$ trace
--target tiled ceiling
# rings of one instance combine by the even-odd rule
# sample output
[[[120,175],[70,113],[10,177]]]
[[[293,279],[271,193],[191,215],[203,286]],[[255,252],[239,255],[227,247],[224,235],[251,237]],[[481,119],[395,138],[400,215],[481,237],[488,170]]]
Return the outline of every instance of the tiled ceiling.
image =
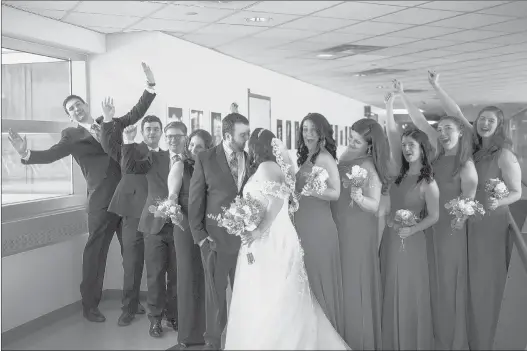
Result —
[[[127,1],[3,1],[2,4],[103,33],[113,33],[135,31],[160,31],[237,58],[379,107],[383,107],[383,96],[393,78],[401,79],[407,88],[417,91],[412,94],[416,103],[429,114],[438,110],[438,102],[427,81],[427,69],[433,69],[441,73],[441,84],[461,105],[511,103],[527,103],[527,1]],[[346,44],[354,45],[352,51],[332,52],[334,56],[318,57],[328,49]],[[363,76],[359,72],[376,70],[383,72],[385,68],[389,72]],[[358,51],[357,45],[371,46],[370,51]],[[265,18],[264,22],[250,22],[250,18]]]

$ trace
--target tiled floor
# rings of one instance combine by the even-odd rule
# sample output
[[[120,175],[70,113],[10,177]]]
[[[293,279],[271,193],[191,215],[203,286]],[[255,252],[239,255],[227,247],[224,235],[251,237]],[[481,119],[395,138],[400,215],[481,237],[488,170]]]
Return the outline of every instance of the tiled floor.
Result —
[[[177,344],[177,333],[163,324],[164,330],[163,337],[157,339],[149,336],[148,331],[150,324],[146,315],[138,315],[129,327],[118,327],[117,322],[120,312],[120,300],[104,300],[99,307],[107,319],[105,323],[91,323],[83,318],[81,312],[72,315],[30,334],[23,338],[6,345],[2,344],[2,350],[131,350],[165,350]]]

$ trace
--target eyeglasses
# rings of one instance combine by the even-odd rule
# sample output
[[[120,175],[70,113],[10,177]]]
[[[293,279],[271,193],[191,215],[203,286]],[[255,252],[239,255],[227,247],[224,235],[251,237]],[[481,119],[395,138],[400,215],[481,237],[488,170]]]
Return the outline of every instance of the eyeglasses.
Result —
[[[174,140],[178,141],[186,137],[185,135],[166,135],[166,138],[170,140]]]

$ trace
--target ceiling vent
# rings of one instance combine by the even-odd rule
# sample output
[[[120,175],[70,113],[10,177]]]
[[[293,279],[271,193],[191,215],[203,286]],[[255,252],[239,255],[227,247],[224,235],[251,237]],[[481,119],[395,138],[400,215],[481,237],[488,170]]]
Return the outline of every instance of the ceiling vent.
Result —
[[[393,69],[377,68],[375,69],[374,69],[353,73],[354,76],[364,77],[362,76],[376,76],[389,74],[393,74],[405,72],[408,70],[397,69]]]

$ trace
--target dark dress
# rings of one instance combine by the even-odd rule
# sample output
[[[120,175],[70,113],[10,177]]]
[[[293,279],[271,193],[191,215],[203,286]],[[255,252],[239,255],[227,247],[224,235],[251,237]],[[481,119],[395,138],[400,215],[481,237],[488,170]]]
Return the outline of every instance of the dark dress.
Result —
[[[330,202],[311,196],[301,196],[298,210],[294,216],[294,221],[304,252],[304,261],[311,288],[313,293],[327,317],[339,334],[343,336],[343,306],[342,277],[338,235],[336,226],[333,219],[330,207]],[[313,166],[310,162],[306,162],[299,170],[297,174],[296,191],[300,193]]]
[[[350,207],[351,198],[350,189],[341,185],[341,191],[339,200],[331,203],[333,217],[337,226],[341,253],[344,317],[344,332],[343,337],[347,344],[354,350],[382,350],[381,319],[381,307],[382,303],[378,249],[378,219],[375,213],[366,212],[355,203]],[[369,167],[362,165],[369,170],[374,168],[370,158],[362,158],[339,163],[339,171],[340,179],[347,179],[346,173],[350,172],[352,166],[367,163]],[[371,186],[368,182],[363,188]]]
[[[179,323],[178,334],[178,342],[188,344],[204,344],[205,318],[205,303],[204,274],[199,246],[195,244],[189,227],[188,220],[189,188],[193,170],[192,165],[185,161],[181,188],[179,194],[179,198],[178,202],[185,217],[182,224],[184,231],[178,226],[174,225],[174,239],[177,261],[177,273],[178,319]]]
[[[465,225],[459,230],[452,229],[451,224],[453,217],[445,207],[445,203],[461,195],[461,178],[459,174],[453,175],[455,163],[455,156],[449,156],[441,155],[434,163],[434,176],[440,192],[439,207],[439,219],[437,223],[426,231],[430,276],[430,286],[435,345],[438,350],[468,350],[467,329],[467,296],[468,292],[467,269],[467,230]]]
[[[496,152],[475,163],[479,178],[476,199],[485,207],[486,213],[482,220],[469,221],[468,248],[469,295],[468,319],[469,335],[469,345],[471,350],[488,350],[493,349],[494,340],[507,274],[508,254],[507,250],[509,238],[508,206],[502,206],[492,211],[488,210],[488,195],[485,191],[485,185],[488,180],[494,178],[503,179],[498,163],[500,152]]]
[[[404,240],[404,251],[401,247],[401,239],[394,228],[387,226],[383,234],[380,252],[380,258],[381,280],[383,291],[382,322],[382,341],[384,350],[429,350],[434,348],[434,340],[433,335],[428,263],[425,234],[421,232],[416,233]],[[397,210],[404,209],[412,211],[416,214],[420,214],[426,206],[424,197],[421,193],[417,183],[418,175],[409,175],[404,178],[399,186],[393,184],[390,189],[391,210],[389,215],[392,219]]]

